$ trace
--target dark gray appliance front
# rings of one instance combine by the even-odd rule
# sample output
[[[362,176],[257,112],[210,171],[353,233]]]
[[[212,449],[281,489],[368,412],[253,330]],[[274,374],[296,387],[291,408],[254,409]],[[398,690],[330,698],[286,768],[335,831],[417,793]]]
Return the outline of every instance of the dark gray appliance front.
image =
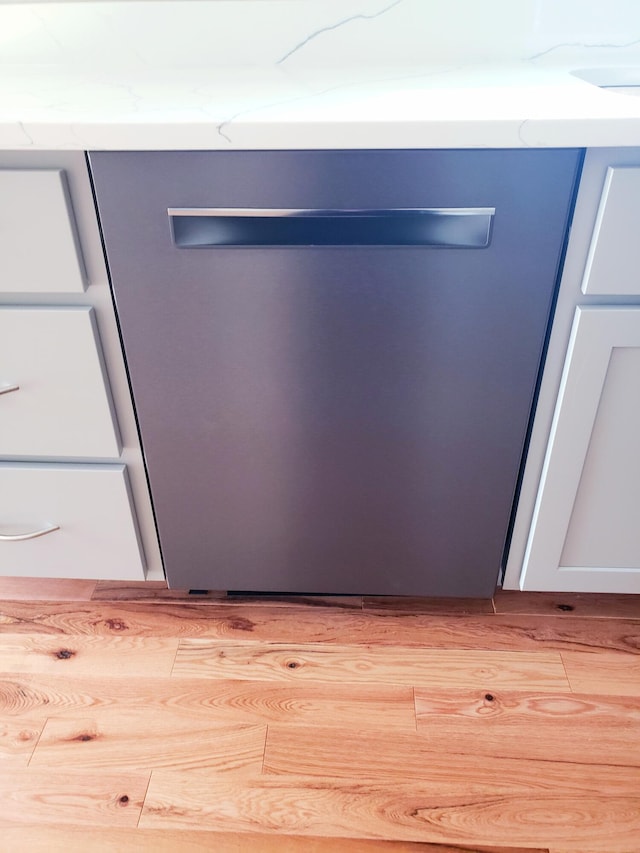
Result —
[[[97,152],[89,158],[167,574],[171,587],[319,593],[491,596],[498,575],[581,153],[568,150],[465,151]],[[385,243],[384,212],[417,209],[495,209],[490,244],[483,248],[404,244],[391,227],[388,245],[349,245],[348,233],[361,234],[360,224],[349,223],[343,245],[324,244],[312,221],[272,226],[281,243],[295,230],[291,245],[213,246],[220,209],[283,211],[382,211],[372,242]],[[261,216],[249,221],[233,218],[234,239],[259,242]],[[169,209],[214,209],[214,219],[175,220],[172,233]],[[343,233],[335,220],[327,233]]]

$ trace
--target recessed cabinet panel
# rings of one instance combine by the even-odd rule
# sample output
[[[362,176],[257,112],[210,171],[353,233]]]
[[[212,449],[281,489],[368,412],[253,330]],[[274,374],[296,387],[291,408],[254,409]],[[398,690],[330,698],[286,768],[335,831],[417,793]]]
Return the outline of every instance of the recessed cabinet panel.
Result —
[[[0,308],[0,447],[2,456],[18,456],[111,458],[120,456],[120,446],[100,357],[92,309],[88,307],[66,308],[5,308]]]
[[[638,519],[640,497],[640,308],[577,308],[577,310],[536,504],[524,565],[522,588],[530,590],[640,593],[640,525]]]
[[[83,292],[85,284],[85,275],[64,176],[62,170],[1,170],[0,175],[0,254],[1,262],[0,291],[7,293],[52,293]]]
[[[628,167],[608,167],[601,199],[585,269],[582,290],[586,295],[640,295],[640,168]]]
[[[0,463],[0,575],[23,576],[85,578],[144,579],[144,568],[124,465],[83,465]]]
[[[636,572],[640,577],[640,392],[640,347],[615,346],[612,351],[584,465],[561,558],[561,565],[595,568],[609,566]]]

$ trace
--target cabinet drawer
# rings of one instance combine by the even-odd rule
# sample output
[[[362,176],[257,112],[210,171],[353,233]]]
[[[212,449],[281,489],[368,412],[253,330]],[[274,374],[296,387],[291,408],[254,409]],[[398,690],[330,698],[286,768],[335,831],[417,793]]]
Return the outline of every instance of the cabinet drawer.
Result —
[[[124,465],[81,465],[0,463],[0,574],[14,576],[144,579],[144,568]]]
[[[640,241],[638,237],[640,222],[640,167],[608,167],[588,256],[582,286],[583,293],[590,295],[640,295]]]
[[[0,178],[0,290],[9,293],[28,293],[80,292],[84,290],[85,275],[64,174],[61,170],[1,170]]]
[[[6,308],[0,308],[0,452],[3,456],[84,457],[112,458],[120,455],[120,444],[102,368],[92,308],[87,307],[69,308]]]

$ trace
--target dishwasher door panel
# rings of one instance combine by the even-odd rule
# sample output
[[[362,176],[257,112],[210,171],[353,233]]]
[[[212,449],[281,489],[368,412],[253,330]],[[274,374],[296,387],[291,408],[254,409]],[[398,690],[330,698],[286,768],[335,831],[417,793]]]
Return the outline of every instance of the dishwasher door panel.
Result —
[[[498,575],[579,159],[576,151],[475,152],[283,152],[95,153],[90,161],[168,579],[173,587],[338,593],[491,596]],[[495,207],[491,244],[483,249],[404,246],[334,246],[179,248],[172,241],[168,208],[382,209]]]

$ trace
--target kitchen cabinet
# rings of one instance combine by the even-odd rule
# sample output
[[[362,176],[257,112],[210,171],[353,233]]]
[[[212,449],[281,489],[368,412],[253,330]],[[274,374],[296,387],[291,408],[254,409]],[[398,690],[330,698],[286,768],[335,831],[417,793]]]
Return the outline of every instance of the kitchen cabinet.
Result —
[[[144,579],[137,528],[131,501],[125,466],[120,464],[95,465],[44,463],[4,463],[0,464],[0,552],[3,567],[7,567],[13,575],[82,578]]]
[[[587,159],[574,229],[567,258],[548,363],[536,420],[539,433],[544,431],[550,393],[562,340],[568,330],[568,342],[544,450],[540,454],[540,436],[534,432],[519,511],[521,525],[526,517],[526,476],[534,477],[537,460],[540,464],[538,485],[518,578],[518,518],[505,586],[531,590],[640,593],[640,291],[638,227],[640,223],[640,152],[592,152]],[[571,313],[574,317],[569,331],[566,324]]]
[[[82,153],[4,153],[0,158],[0,574],[22,576],[127,579],[161,578],[163,574],[143,464],[85,162]]]
[[[0,307],[0,463],[4,477],[24,475],[22,492],[32,489],[31,483],[46,483],[56,510],[77,490],[108,524],[115,519],[129,538],[124,551],[95,534],[93,550],[70,549],[62,558],[53,533],[22,541],[24,561],[7,558],[17,553],[18,541],[0,543],[0,574],[160,579],[164,576],[149,493],[85,162],[81,152],[3,152],[0,161]],[[530,438],[503,586],[533,590],[640,592],[640,545],[636,519],[640,498],[638,385],[640,380],[640,243],[636,235],[640,212],[640,150],[598,149],[587,154]],[[0,534],[15,536],[56,522],[56,513],[25,511],[21,519],[6,510],[0,513]],[[40,363],[56,387],[41,385],[41,409],[31,397],[28,416],[18,412],[26,404],[27,362],[35,383],[38,346],[49,353]],[[57,326],[68,316],[69,326]]]
[[[0,445],[3,455],[54,457],[93,457],[118,458],[121,448],[100,352],[96,331],[94,309],[88,306],[28,307],[0,307],[0,357],[5,385],[1,387]]]
[[[83,292],[86,284],[86,274],[77,236],[65,173],[59,169],[3,169],[0,174],[0,255],[2,259],[0,289],[4,293],[30,293]]]
[[[640,241],[638,237],[638,228],[640,221],[640,167],[608,167],[606,174],[601,199],[586,264],[582,287],[583,294],[598,296],[640,296]]]

